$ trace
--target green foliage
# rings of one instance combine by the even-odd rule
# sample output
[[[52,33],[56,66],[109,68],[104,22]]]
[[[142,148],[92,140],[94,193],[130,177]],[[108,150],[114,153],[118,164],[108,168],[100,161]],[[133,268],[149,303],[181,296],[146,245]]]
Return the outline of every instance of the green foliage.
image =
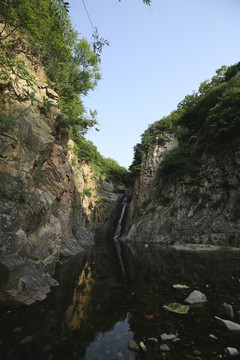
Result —
[[[141,208],[144,210],[147,208],[152,201],[152,199],[150,198],[148,199],[142,202],[144,203],[141,204]]]
[[[34,83],[24,63],[15,57],[19,39],[18,36],[19,32],[30,45],[31,51],[44,65],[51,86],[58,94],[61,113],[57,118],[57,128],[62,127],[71,129],[70,133],[76,144],[74,155],[89,163],[94,167],[96,175],[114,182],[126,184],[129,176],[127,170],[112,159],[106,159],[101,156],[92,142],[86,141],[83,137],[88,129],[97,125],[96,111],[91,110],[87,112],[82,101],[82,97],[87,95],[89,91],[94,89],[101,78],[99,68],[103,46],[109,45],[108,41],[99,36],[97,29],[93,32],[92,45],[84,38],[78,40],[78,34],[72,28],[68,14],[68,2],[61,0],[1,0],[0,5],[0,21],[3,27],[0,33],[0,65],[3,70],[0,75],[0,84],[6,86],[11,79],[8,74],[14,72],[17,77],[27,80],[27,85],[30,89],[24,89],[18,100],[23,101],[29,101],[30,105],[21,112],[18,117],[28,110],[31,106],[37,102],[41,113],[45,114],[54,105],[47,97],[41,102],[35,98],[35,94],[30,90]],[[0,112],[1,126],[10,128],[11,122],[6,116],[4,112]],[[34,175],[34,181],[40,182],[43,180],[36,171]],[[77,165],[77,158],[73,158],[73,164]]]
[[[91,197],[92,195],[92,188],[84,188],[83,191],[83,196]]]
[[[144,151],[148,153],[152,151],[154,146],[157,145],[164,145],[167,140],[166,135],[166,133],[171,133],[175,131],[180,115],[181,111],[174,111],[168,116],[163,118],[159,121],[154,122],[153,124],[149,125],[147,130],[142,134],[141,139],[142,140],[141,144]]]
[[[49,210],[51,206],[49,202],[48,201],[44,201],[46,202],[42,203],[39,205],[37,214],[39,218],[40,222],[41,222],[45,223],[47,219],[48,211]]]
[[[43,100],[41,104],[41,105],[38,106],[41,114],[45,114],[49,111],[51,107],[57,107],[53,102],[44,96]]]
[[[164,145],[168,140],[168,136],[173,133],[175,133],[179,130],[178,125],[179,119],[181,115],[181,111],[177,110],[172,112],[169,116],[163,118],[159,121],[154,122],[153,124],[149,125],[147,130],[142,134],[141,139],[141,143],[138,143],[134,148],[134,157],[133,162],[129,168],[129,169],[133,176],[136,176],[141,170],[141,164],[144,154],[151,154],[153,150],[156,145]]]
[[[77,166],[78,162],[76,157],[73,157],[72,160],[73,161],[71,161],[73,166]]]
[[[136,176],[139,172],[140,174],[141,168],[141,164],[144,152],[143,147],[141,143],[138,143],[138,144],[134,146],[134,158],[132,163],[129,168],[129,170],[133,176]]]
[[[74,213],[77,213],[79,210],[78,206],[76,202],[73,202],[72,204],[72,208]]]
[[[28,193],[26,190],[19,190],[15,192],[13,197],[15,201],[19,203],[19,204],[23,204],[27,201],[26,200]]]
[[[107,179],[112,182],[118,184],[123,184],[128,185],[129,181],[129,174],[127,170],[124,167],[120,166],[116,160],[109,158],[103,158],[103,167],[106,174]]]
[[[83,160],[90,164],[97,177],[103,178],[116,184],[123,184],[128,185],[130,180],[129,174],[127,170],[119,165],[116,161],[110,158],[104,158],[99,152],[96,147],[91,141],[87,140],[82,136],[76,133],[72,135],[75,143],[74,154],[81,160]]]
[[[187,146],[181,147],[176,147],[168,151],[160,164],[158,172],[158,177],[166,178],[171,180],[183,177],[186,173],[192,176],[196,176],[199,170],[199,157],[192,151],[191,147]]]
[[[6,110],[4,104],[0,103],[0,130],[2,131],[13,132],[14,126],[16,123],[15,119],[14,119],[6,114]]]
[[[36,169],[33,175],[33,178],[36,185],[40,185],[39,184],[44,182],[46,178],[46,172],[43,170],[39,168],[37,169]]]
[[[180,178],[187,174],[194,178],[197,174],[200,166],[203,153],[212,153],[231,152],[239,145],[240,140],[240,62],[230,67],[223,66],[216,71],[216,75],[200,84],[198,92],[188,95],[178,104],[178,108],[168,116],[150,125],[146,131],[142,134],[142,141],[134,149],[134,160],[129,170],[135,175],[141,170],[141,164],[144,154],[150,154],[156,145],[163,145],[168,139],[168,134],[173,134],[178,138],[179,146],[167,152],[160,165],[158,176],[165,178],[175,179]]]
[[[86,95],[89,91],[94,89],[100,78],[99,66],[101,53],[103,45],[108,45],[108,42],[99,36],[96,29],[94,34],[93,45],[89,44],[86,39],[78,39],[78,34],[73,29],[71,25],[67,10],[68,6],[67,2],[60,0],[2,0],[0,3],[0,21],[3,27],[0,33],[0,65],[3,70],[1,76],[3,81],[8,81],[9,77],[9,71],[18,72],[22,79],[25,71],[25,79],[31,80],[27,73],[26,67],[15,58],[16,51],[15,49],[18,43],[18,36],[16,36],[15,43],[12,39],[8,43],[6,40],[15,35],[20,31],[30,44],[32,53],[40,59],[44,66],[52,86],[60,96],[59,101],[59,105],[61,109],[62,115],[59,119],[61,125],[72,127],[76,127],[76,131],[81,131],[84,133],[88,128],[97,125],[95,112],[87,113],[80,97]],[[43,112],[47,111],[51,104],[45,101],[39,108]]]

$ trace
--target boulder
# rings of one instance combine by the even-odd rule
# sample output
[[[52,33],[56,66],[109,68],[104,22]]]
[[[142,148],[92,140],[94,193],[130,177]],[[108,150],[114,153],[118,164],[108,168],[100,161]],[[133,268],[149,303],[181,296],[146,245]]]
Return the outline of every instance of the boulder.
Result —
[[[139,348],[137,344],[134,340],[131,340],[128,344],[129,349],[133,351],[137,351],[135,352],[139,351]]]
[[[227,303],[223,303],[221,306],[221,313],[225,316],[231,319],[234,317],[234,311],[232,305]]]
[[[158,340],[156,338],[152,337],[147,339],[147,343],[152,344],[158,344]]]
[[[15,282],[23,273],[25,265],[25,262],[20,255],[16,254],[10,254],[12,255],[4,256],[0,256],[0,288],[5,288],[10,286],[15,283]]]
[[[188,304],[202,303],[207,301],[207,299],[205,295],[201,292],[197,290],[194,290],[185,300],[185,302],[190,303]]]
[[[227,347],[225,350],[226,354],[227,354],[231,356],[236,356],[240,355],[240,352],[235,348],[231,347]]]
[[[160,347],[160,351],[170,351],[170,349],[168,345],[166,344],[162,344]]]
[[[222,319],[216,316],[214,317],[220,325],[222,325],[226,328],[231,331],[240,331],[240,326],[239,324],[228,320]]]
[[[142,351],[146,352],[147,350],[147,349],[143,341],[142,340],[139,344],[139,346],[142,350]]]
[[[177,336],[174,334],[168,334],[164,333],[160,335],[160,336],[163,341],[176,339]]]

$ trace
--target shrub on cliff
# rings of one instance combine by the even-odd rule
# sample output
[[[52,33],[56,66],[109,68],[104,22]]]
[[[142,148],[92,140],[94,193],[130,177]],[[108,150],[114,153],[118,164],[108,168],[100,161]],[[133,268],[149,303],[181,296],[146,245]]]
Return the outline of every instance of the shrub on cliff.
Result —
[[[89,127],[96,125],[96,120],[95,113],[91,112],[88,116],[80,97],[85,95],[96,86],[101,76],[99,71],[100,55],[103,45],[108,43],[106,40],[99,38],[98,33],[95,32],[93,45],[89,44],[86,39],[78,39],[78,34],[73,29],[66,9],[67,3],[62,0],[1,0],[0,5],[0,47],[1,57],[0,62],[1,70],[8,68],[12,71],[17,64],[12,64],[16,56],[16,50],[18,43],[22,41],[18,35],[20,33],[27,39],[31,46],[31,52],[38,57],[44,66],[52,87],[56,90],[60,97],[59,104],[63,115],[59,119],[61,125],[72,127],[76,127],[78,131],[84,131]]]
[[[114,183],[115,184],[123,184],[129,187],[130,179],[130,175],[128,171],[123,167],[118,164],[118,162],[113,159],[109,158],[104,158],[99,152],[96,147],[91,141],[87,140],[82,136],[75,134],[74,138],[75,144],[74,152],[76,156],[80,159],[85,161],[90,164],[92,169],[95,173],[96,176],[105,179]]]
[[[200,159],[204,152],[224,152],[231,151],[235,148],[240,145],[240,110],[239,106],[240,100],[240,62],[229,67],[223,66],[216,71],[216,75],[212,77],[211,81],[208,80],[201,83],[198,92],[186,96],[178,105],[178,109],[174,111],[168,116],[150,125],[146,131],[142,134],[142,141],[134,149],[134,160],[129,170],[135,175],[140,171],[143,154],[150,154],[156,145],[162,145],[166,140],[166,133],[173,133],[179,139],[179,147],[168,151],[160,165],[159,176],[167,176],[171,178],[177,178],[187,174],[195,176],[200,164]]]

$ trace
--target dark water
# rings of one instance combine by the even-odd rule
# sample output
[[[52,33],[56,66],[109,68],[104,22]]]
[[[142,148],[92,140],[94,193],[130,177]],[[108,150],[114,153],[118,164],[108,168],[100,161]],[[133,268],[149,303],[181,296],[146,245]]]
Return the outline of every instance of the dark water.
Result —
[[[75,256],[58,269],[57,279],[61,285],[52,292],[46,301],[27,307],[15,309],[7,308],[0,309],[0,360],[26,360],[30,359],[59,360],[77,359],[98,360],[199,359],[216,359],[227,358],[224,351],[225,347],[234,347],[240,349],[240,333],[232,333],[220,326],[214,319],[215,315],[223,317],[220,310],[222,302],[232,304],[236,315],[232,321],[240,323],[236,313],[240,308],[240,254],[223,252],[219,253],[213,252],[203,253],[163,250],[156,246],[134,246],[122,248],[123,259],[127,277],[126,281],[122,281],[121,270],[114,245],[109,242],[107,245],[96,246],[83,256]],[[208,302],[200,306],[192,306],[187,315],[183,315],[169,312],[162,308],[164,304],[174,302],[184,303],[184,299],[195,289],[202,291],[208,297]],[[147,345],[147,352],[134,352],[128,349],[128,342],[133,339],[139,344],[141,340]],[[179,341],[163,341],[159,338],[162,333],[177,334]],[[173,289],[172,284],[187,284],[190,289]],[[168,344],[169,351],[160,351],[161,344]],[[158,342],[150,342],[148,338],[155,338]],[[210,338],[210,334],[216,335],[217,340]]]

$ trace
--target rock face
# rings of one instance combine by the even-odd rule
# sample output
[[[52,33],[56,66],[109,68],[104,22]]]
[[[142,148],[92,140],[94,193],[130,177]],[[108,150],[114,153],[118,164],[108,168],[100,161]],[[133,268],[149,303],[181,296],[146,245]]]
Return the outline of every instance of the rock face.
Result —
[[[195,244],[218,245],[240,247],[239,237],[240,233],[240,210],[239,203],[240,195],[239,191],[240,183],[240,149],[234,153],[227,154],[223,157],[218,155],[205,155],[200,159],[199,172],[194,179],[187,174],[179,179],[169,181],[160,177],[157,170],[167,150],[177,147],[177,139],[172,135],[168,135],[168,141],[165,146],[157,145],[152,153],[145,157],[142,162],[141,171],[135,182],[131,206],[128,216],[128,223],[125,229],[125,241],[144,242],[155,242],[163,245],[182,244]]]
[[[105,181],[100,182],[94,179],[94,175],[89,165],[74,159],[74,143],[68,139],[68,129],[58,128],[57,119],[60,112],[58,105],[58,94],[49,87],[44,70],[35,58],[27,51],[19,48],[17,57],[26,64],[29,74],[34,80],[30,87],[27,81],[19,77],[14,73],[9,73],[9,81],[1,78],[0,91],[0,101],[5,105],[6,115],[15,120],[14,130],[10,131],[0,125],[0,266],[1,270],[0,281],[0,300],[11,298],[27,304],[43,299],[49,291],[51,286],[56,284],[52,277],[59,257],[73,255],[92,245],[96,236],[105,236],[112,228],[117,215],[120,199],[123,195],[115,194],[113,185]],[[34,100],[27,97],[23,100],[20,95],[34,93]]]

